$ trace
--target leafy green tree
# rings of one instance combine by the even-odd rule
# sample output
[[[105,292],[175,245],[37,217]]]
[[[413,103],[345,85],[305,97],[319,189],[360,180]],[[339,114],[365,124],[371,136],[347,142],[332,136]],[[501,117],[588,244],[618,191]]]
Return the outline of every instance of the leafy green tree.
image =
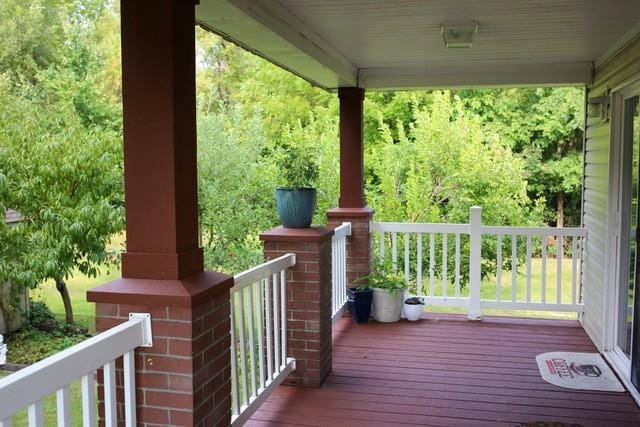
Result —
[[[369,202],[376,210],[376,218],[381,221],[436,222],[468,223],[470,206],[477,205],[483,207],[483,223],[489,225],[519,225],[536,224],[542,219],[539,207],[532,203],[526,194],[525,163],[500,142],[498,135],[489,131],[474,114],[466,112],[459,97],[452,98],[448,92],[435,92],[430,107],[421,107],[415,102],[413,108],[413,119],[406,134],[403,121],[396,124],[397,142],[393,136],[390,128],[381,118],[380,131],[380,142],[367,150],[366,162],[370,167],[367,179],[367,195]],[[483,241],[483,251],[487,254],[495,253],[495,243]],[[487,275],[495,266],[483,265],[483,274]],[[463,241],[463,250],[468,250],[468,241]],[[468,270],[463,266],[461,270],[465,278]]]
[[[0,249],[0,280],[32,288],[48,279],[53,279],[63,298],[68,322],[73,324],[73,314],[65,281],[76,269],[89,276],[95,276],[100,266],[112,259],[106,248],[111,237],[123,229],[122,148],[120,134],[95,127],[86,128],[70,102],[62,100],[55,104],[16,98],[10,103],[0,102],[0,178],[1,186],[0,211],[10,208],[18,210],[26,219],[21,225],[10,229],[3,227],[0,238],[4,243]],[[8,99],[6,93],[0,93],[0,99]]]
[[[109,9],[110,2],[99,0],[76,2],[62,2],[54,0],[39,0],[27,3],[9,0],[0,4],[0,15],[7,18],[0,27],[0,33],[7,42],[0,50],[0,188],[0,213],[7,208],[16,209],[27,219],[17,227],[8,228],[2,224],[0,254],[0,280],[31,287],[52,278],[64,301],[67,321],[73,323],[73,313],[65,280],[76,270],[94,277],[101,265],[113,260],[106,247],[110,238],[123,229],[122,149],[119,106],[99,90],[98,79],[103,66],[102,57],[91,48],[99,38],[94,25]]]
[[[498,133],[504,143],[525,160],[528,185],[527,192],[532,199],[542,200],[546,201],[546,220],[555,222],[557,226],[570,225],[579,225],[580,221],[582,168],[582,146],[584,122],[584,92],[582,88],[567,87],[561,88],[471,90],[457,92],[467,109],[476,113],[486,127]]]

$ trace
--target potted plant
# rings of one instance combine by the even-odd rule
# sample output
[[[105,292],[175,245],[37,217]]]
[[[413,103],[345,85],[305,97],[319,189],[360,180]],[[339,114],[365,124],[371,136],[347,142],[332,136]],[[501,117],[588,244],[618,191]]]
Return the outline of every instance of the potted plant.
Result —
[[[407,284],[403,276],[394,271],[388,264],[382,264],[376,266],[371,274],[360,279],[364,284],[358,287],[362,289],[373,289],[373,297],[372,306],[374,319],[380,322],[396,322],[400,320],[403,304],[404,292],[407,288]]]
[[[357,323],[367,323],[370,317],[373,294],[373,289],[360,287],[356,288],[347,288],[347,302],[349,311],[351,312]]]
[[[284,186],[276,188],[276,203],[279,217],[283,226],[291,228],[305,228],[310,226],[316,209],[316,191],[315,184],[319,174],[319,168],[311,152],[307,150],[302,150],[294,146],[286,146],[279,162]]]
[[[408,321],[416,321],[420,319],[424,311],[425,303],[424,298],[416,297],[411,297],[406,299],[405,299],[403,308],[405,317]]]

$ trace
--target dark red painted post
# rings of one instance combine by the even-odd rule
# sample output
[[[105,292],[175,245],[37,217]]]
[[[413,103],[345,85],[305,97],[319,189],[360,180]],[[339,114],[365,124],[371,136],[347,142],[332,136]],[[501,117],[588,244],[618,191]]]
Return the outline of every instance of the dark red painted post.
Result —
[[[96,330],[102,331],[126,320],[129,312],[151,312],[155,347],[136,351],[137,423],[145,425],[230,425],[230,342],[229,291],[234,279],[225,275],[203,271],[203,255],[198,243],[195,70],[195,0],[121,0],[124,131],[125,186],[127,233],[127,250],[122,259],[122,278],[89,291],[87,299],[96,303]]]
[[[363,129],[363,113],[364,89],[353,87],[340,88],[338,93],[340,104],[340,188],[339,208],[365,208],[364,188]]]
[[[352,233],[347,242],[347,280],[350,287],[354,287],[357,279],[370,273],[371,269],[372,250],[370,235],[370,224],[373,214],[373,210],[367,207],[364,195],[364,148],[363,135],[364,89],[353,87],[339,88],[340,114],[340,190],[339,207],[327,212],[329,226],[337,226],[344,222],[352,222]]]

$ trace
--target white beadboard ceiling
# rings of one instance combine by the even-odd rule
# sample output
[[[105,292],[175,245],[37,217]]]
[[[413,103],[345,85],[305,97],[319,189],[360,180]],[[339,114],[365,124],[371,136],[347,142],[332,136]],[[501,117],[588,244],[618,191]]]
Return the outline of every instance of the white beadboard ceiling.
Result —
[[[640,0],[366,0],[202,0],[197,9],[197,19],[202,26],[219,34],[320,86],[331,90],[341,86],[359,86],[372,89],[589,84],[593,68],[640,32]],[[476,21],[480,26],[473,45],[470,49],[448,49],[444,47],[440,32],[441,23]]]

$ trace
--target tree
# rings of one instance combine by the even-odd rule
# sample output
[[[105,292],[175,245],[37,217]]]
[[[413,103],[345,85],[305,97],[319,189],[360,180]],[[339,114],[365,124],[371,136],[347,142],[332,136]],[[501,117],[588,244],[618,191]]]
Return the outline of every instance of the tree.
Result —
[[[0,31],[10,45],[9,49],[0,51],[0,213],[7,208],[17,209],[27,220],[12,229],[0,227],[0,280],[34,288],[46,279],[53,279],[63,299],[68,323],[73,323],[73,314],[65,279],[76,270],[94,277],[99,267],[113,258],[106,248],[109,238],[123,229],[122,151],[119,108],[97,89],[97,70],[102,68],[101,58],[89,47],[95,40],[93,22],[104,14],[106,3],[102,1],[64,2],[42,0],[26,3],[8,0],[0,5],[0,16],[8,17]],[[33,26],[33,33],[11,32]]]
[[[477,205],[483,207],[483,223],[490,225],[520,225],[537,224],[542,220],[540,208],[529,200],[526,192],[525,163],[500,142],[499,136],[482,125],[477,116],[466,111],[461,100],[447,92],[434,92],[430,107],[422,107],[417,103],[413,104],[413,119],[405,133],[405,124],[399,120],[396,126],[397,142],[393,136],[390,127],[381,118],[379,142],[369,148],[366,154],[366,162],[369,166],[367,181],[367,198],[376,211],[376,218],[381,221],[436,222],[468,223],[470,206]],[[483,241],[483,251],[487,254],[495,253],[495,242]],[[483,275],[487,275],[495,266],[483,264]],[[461,268],[463,279],[467,276],[468,268]],[[468,239],[463,244],[463,250],[468,250]],[[487,259],[496,259],[488,255]]]
[[[528,184],[526,189],[531,199],[546,200],[546,219],[561,227],[566,223],[573,225],[580,225],[582,165],[582,144],[584,123],[584,92],[583,88],[567,87],[560,88],[470,90],[457,92],[467,109],[476,113],[485,126],[501,135],[503,142],[525,160]]]
[[[122,148],[120,134],[97,127],[86,128],[68,101],[62,100],[54,104],[14,98],[12,103],[2,102],[0,108],[0,166],[2,187],[0,203],[0,211],[10,207],[18,210],[27,220],[10,230],[4,229],[2,240],[6,237],[11,246],[4,245],[0,250],[0,280],[33,288],[46,279],[54,279],[65,303],[67,321],[73,324],[73,316],[65,281],[76,269],[89,276],[96,276],[98,268],[113,257],[106,248],[111,237],[123,229]],[[6,92],[1,94],[0,99],[7,99]]]

